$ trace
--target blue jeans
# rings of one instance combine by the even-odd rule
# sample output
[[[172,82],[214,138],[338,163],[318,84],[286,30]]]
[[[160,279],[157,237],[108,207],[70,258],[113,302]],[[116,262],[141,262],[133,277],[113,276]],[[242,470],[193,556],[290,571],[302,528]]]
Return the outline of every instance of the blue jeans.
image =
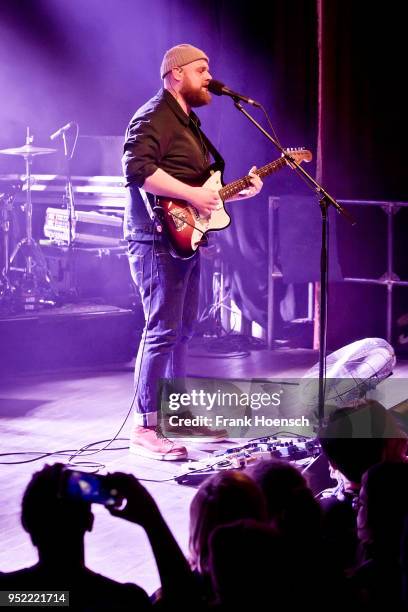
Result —
[[[161,380],[183,380],[186,375],[186,361],[187,343],[192,336],[198,312],[200,266],[200,258],[199,254],[188,260],[175,259],[170,253],[164,241],[146,242],[130,241],[128,254],[132,277],[140,292],[145,318],[145,325],[138,351],[135,368],[136,400],[135,423],[146,427],[156,425],[160,400],[159,393]]]

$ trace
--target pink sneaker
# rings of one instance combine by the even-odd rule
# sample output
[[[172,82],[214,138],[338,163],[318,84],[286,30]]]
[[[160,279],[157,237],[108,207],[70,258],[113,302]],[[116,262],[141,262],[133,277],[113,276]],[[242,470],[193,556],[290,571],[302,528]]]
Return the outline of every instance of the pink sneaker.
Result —
[[[187,449],[183,446],[165,437],[157,427],[149,427],[135,426],[131,433],[129,449],[131,453],[154,459],[170,461],[173,460],[181,460],[187,458]]]

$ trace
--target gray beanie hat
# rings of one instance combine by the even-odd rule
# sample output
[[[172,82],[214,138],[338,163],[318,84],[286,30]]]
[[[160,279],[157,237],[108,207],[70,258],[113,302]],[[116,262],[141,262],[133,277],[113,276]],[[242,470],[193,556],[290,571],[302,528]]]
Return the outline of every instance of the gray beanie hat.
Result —
[[[205,53],[200,49],[189,44],[180,44],[166,51],[163,58],[160,70],[160,73],[162,80],[168,72],[174,68],[183,66],[197,60],[202,59],[209,61],[209,59]]]

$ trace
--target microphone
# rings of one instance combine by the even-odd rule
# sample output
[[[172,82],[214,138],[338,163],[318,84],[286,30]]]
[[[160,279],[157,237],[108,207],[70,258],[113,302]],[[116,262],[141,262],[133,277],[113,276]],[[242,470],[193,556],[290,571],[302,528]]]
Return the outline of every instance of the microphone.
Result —
[[[232,90],[225,86],[222,82],[212,79],[208,85],[208,90],[215,95],[219,96],[224,95],[230,96],[235,100],[239,100],[252,105],[256,107],[261,108],[261,104],[254,100],[238,93]]]
[[[52,134],[50,136],[50,140],[53,140],[57,138],[77,124],[76,122],[72,121],[62,127]]]

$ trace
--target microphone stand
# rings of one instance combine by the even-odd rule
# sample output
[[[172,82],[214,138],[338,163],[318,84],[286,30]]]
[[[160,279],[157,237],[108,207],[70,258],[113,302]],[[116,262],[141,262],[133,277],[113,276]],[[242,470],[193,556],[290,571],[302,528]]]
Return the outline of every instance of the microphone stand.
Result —
[[[74,149],[72,151],[70,156],[68,153],[68,149],[66,136],[66,132],[64,130],[62,134],[64,153],[65,164],[66,184],[66,195],[68,215],[69,232],[68,237],[68,246],[70,249],[74,239],[73,232],[73,222],[75,213],[74,200],[70,165],[70,161],[73,155]]]
[[[328,236],[328,209],[330,204],[354,226],[356,222],[354,217],[346,210],[301,166],[282,147],[243,107],[238,98],[233,98],[235,107],[247,117],[258,129],[281,153],[283,157],[288,161],[289,166],[305,179],[307,183],[316,194],[319,199],[319,204],[322,220],[320,267],[320,288],[319,311],[319,382],[318,405],[318,418],[319,428],[323,426],[324,420],[325,386],[325,368],[327,348],[326,346],[327,328],[328,264],[327,250]]]
[[[68,237],[67,244],[68,250],[67,254],[68,284],[68,293],[69,295],[73,293],[74,273],[74,256],[73,249],[74,237],[75,209],[74,196],[71,173],[71,165],[70,163],[73,157],[77,141],[79,129],[77,124],[75,124],[76,130],[77,130],[74,143],[71,152],[69,154],[65,128],[61,133],[63,144],[65,167],[66,182],[65,193],[65,198],[68,215]]]

